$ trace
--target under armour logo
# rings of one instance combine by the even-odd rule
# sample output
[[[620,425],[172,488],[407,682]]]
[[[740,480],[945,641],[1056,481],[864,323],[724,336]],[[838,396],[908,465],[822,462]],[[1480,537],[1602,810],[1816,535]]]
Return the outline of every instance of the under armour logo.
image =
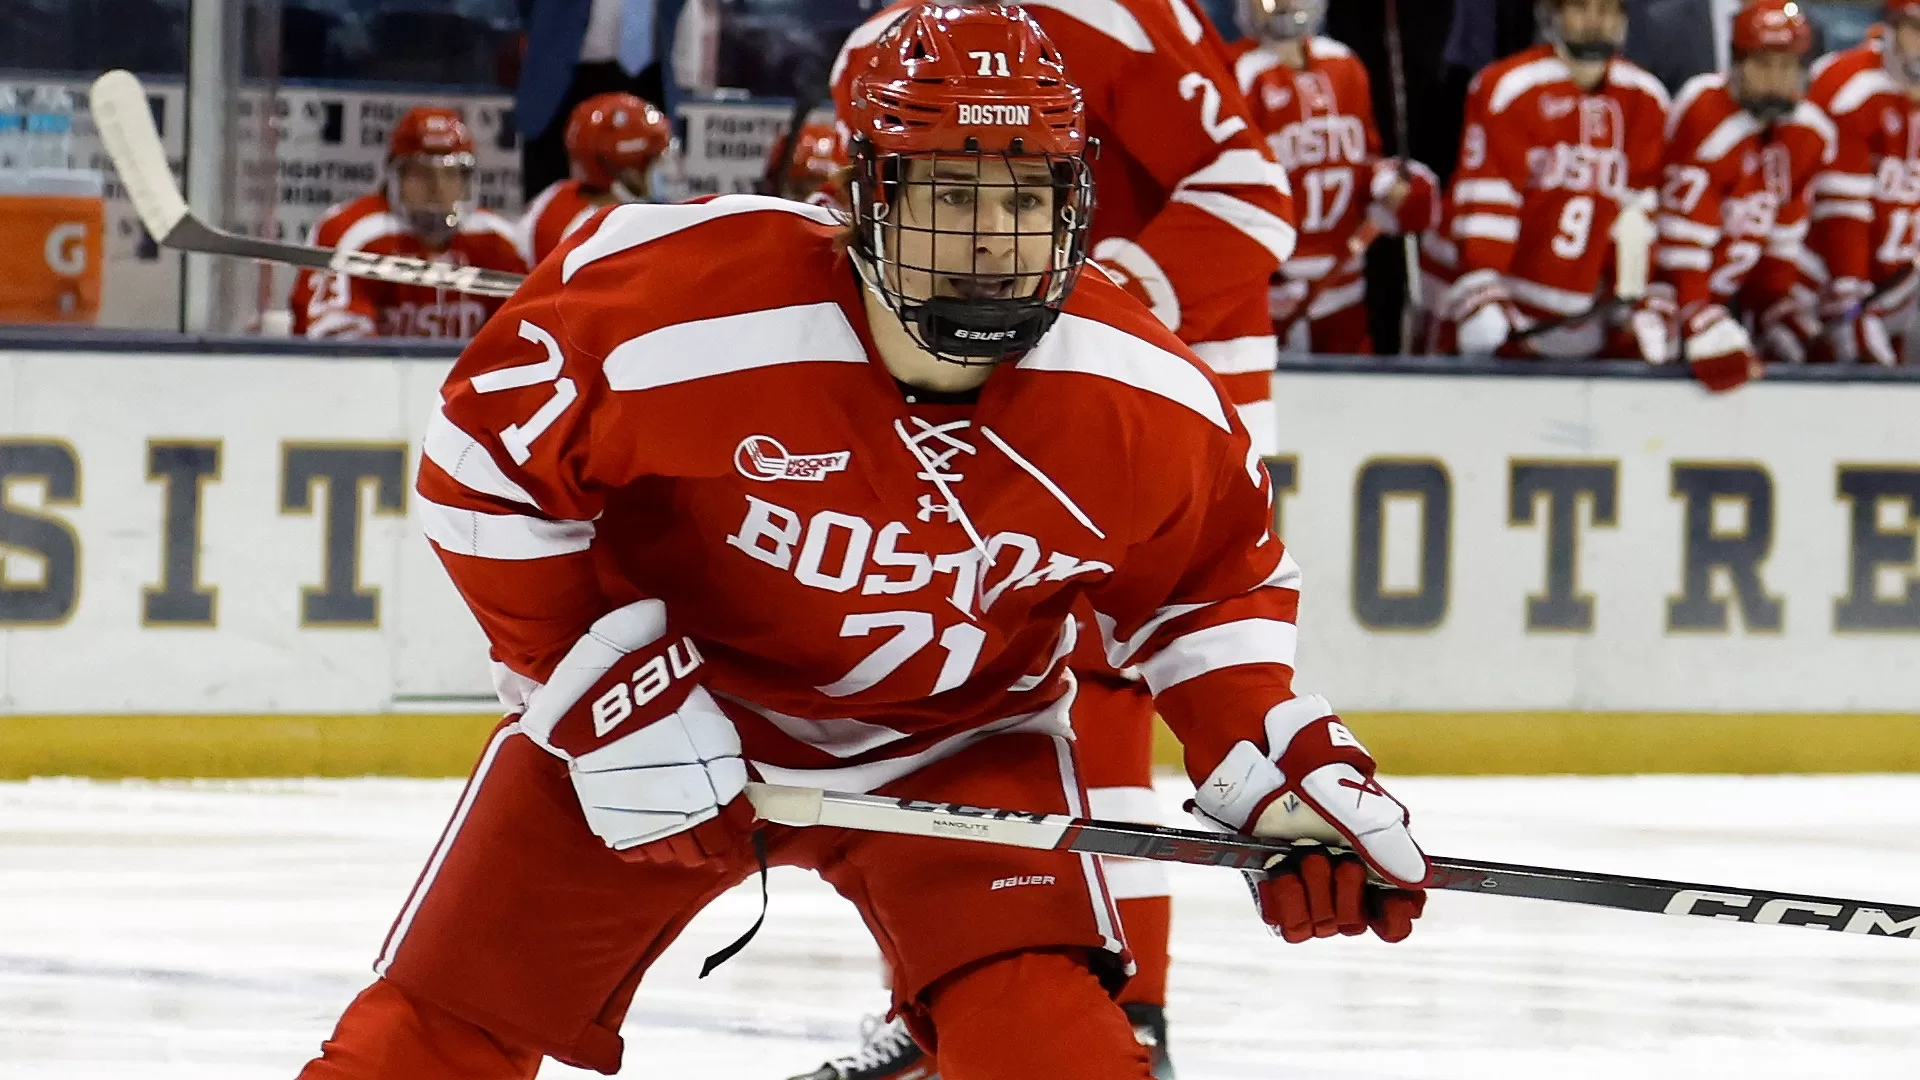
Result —
[[[1341,777],[1337,782],[1339,786],[1352,789],[1359,793],[1356,797],[1355,803],[1356,807],[1363,801],[1366,795],[1374,795],[1384,798],[1391,798],[1374,777],[1366,777],[1359,781]]]
[[[919,508],[916,516],[920,522],[931,522],[935,514],[943,514],[949,524],[958,521],[958,513],[952,505],[937,502],[933,496],[924,494],[918,500]]]

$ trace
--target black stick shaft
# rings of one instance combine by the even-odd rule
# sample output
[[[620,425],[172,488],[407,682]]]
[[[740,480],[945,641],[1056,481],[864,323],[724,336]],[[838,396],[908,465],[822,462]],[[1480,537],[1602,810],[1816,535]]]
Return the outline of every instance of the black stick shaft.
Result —
[[[1295,850],[1288,842],[1151,825],[750,783],[748,792],[761,818],[790,825],[836,827],[1251,870],[1262,869]],[[1913,938],[1920,929],[1920,905],[1887,903],[1452,858],[1431,858],[1434,870],[1428,888],[1491,895],[1499,895],[1677,916],[1791,926],[1855,934]]]

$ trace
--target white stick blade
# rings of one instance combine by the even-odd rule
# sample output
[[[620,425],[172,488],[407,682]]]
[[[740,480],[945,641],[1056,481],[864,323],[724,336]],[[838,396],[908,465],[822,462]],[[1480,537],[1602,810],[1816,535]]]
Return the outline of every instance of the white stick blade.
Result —
[[[163,240],[189,211],[169,168],[165,151],[150,111],[146,90],[134,74],[117,68],[98,77],[92,85],[89,96],[91,114],[102,141],[143,224],[156,240]]]
[[[760,783],[748,783],[746,793],[759,818],[776,823],[794,826],[809,826],[819,823],[822,809],[823,792],[818,789]]]
[[[1637,301],[1645,295],[1649,279],[1650,251],[1657,235],[1646,206],[1639,200],[1630,196],[1623,204],[1612,228],[1616,266],[1615,296],[1624,301]]]

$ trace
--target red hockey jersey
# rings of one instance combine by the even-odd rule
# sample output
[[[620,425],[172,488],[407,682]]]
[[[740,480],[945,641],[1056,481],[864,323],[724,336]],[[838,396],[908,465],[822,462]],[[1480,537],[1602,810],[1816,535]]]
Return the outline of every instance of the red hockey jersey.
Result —
[[[1920,110],[1886,72],[1880,41],[1871,40],[1855,48],[1825,57],[1814,68],[1807,99],[1831,119],[1838,132],[1835,159],[1815,178],[1809,244],[1834,282],[1844,279],[1881,286],[1912,267],[1920,256]]]
[[[1806,101],[1790,115],[1765,127],[1740,106],[1728,88],[1727,75],[1711,72],[1691,79],[1676,98],[1668,121],[1668,142],[1657,223],[1659,240],[1654,263],[1660,279],[1672,285],[1682,319],[1709,301],[1730,305],[1744,296],[1750,307],[1762,307],[1777,296],[1750,296],[1750,284],[1770,295],[1807,272],[1821,273],[1818,262],[1807,256],[1808,188],[1814,176],[1834,157],[1837,135],[1833,122]]]
[[[1459,162],[1451,192],[1460,276],[1455,291],[1481,287],[1490,276],[1500,276],[1520,313],[1540,320],[1579,315],[1591,309],[1612,265],[1610,231],[1623,199],[1652,191],[1660,175],[1668,95],[1656,78],[1621,57],[1609,61],[1606,77],[1593,94],[1583,93],[1551,46],[1541,44],[1488,66],[1470,84]]]
[[[424,286],[367,280],[311,269],[297,275],[289,301],[294,337],[351,338],[374,336],[419,337],[462,340],[472,337],[503,301]],[[445,252],[429,252],[390,208],[384,194],[376,192],[329,209],[317,223],[310,243],[320,246],[426,258],[448,263],[519,273],[527,268],[516,247],[513,226],[502,217],[484,209],[463,214],[459,230]]]
[[[529,203],[517,226],[516,241],[520,255],[529,267],[536,265],[561,244],[565,238],[585,223],[600,206],[589,200],[582,185],[577,180],[565,179],[551,184]]]
[[[1093,253],[1147,284],[1155,312],[1222,377],[1237,405],[1261,404],[1243,413],[1258,445],[1270,452],[1276,436],[1268,402],[1276,349],[1267,312],[1267,280],[1295,249],[1294,211],[1285,173],[1274,163],[1224,60],[1225,50],[1212,26],[1180,0],[1037,0],[1023,4],[1059,49],[1071,78],[1085,93],[1089,134],[1101,143],[1092,163],[1098,207],[1091,224]],[[832,72],[836,112],[844,120],[850,107],[852,78],[871,60],[870,47],[914,0],[881,11],[846,39]]]
[[[1289,264],[1289,275],[1318,281],[1349,260],[1348,242],[1365,222],[1381,145],[1373,114],[1369,81],[1365,68],[1348,48],[1327,38],[1315,37],[1306,42],[1306,69],[1296,72],[1248,38],[1229,44],[1237,86],[1246,97],[1250,112],[1278,162],[1286,169],[1299,213],[1299,240]]]
[[[739,726],[747,756],[766,779],[866,791],[996,731],[1066,731],[1075,604],[1090,603],[1108,660],[1140,669],[1202,778],[1239,739],[1266,746],[1265,714],[1291,691],[1299,571],[1270,530],[1270,484],[1218,383],[1173,335],[1101,275],[1085,275],[1053,329],[1023,360],[996,368],[972,405],[914,404],[876,359],[837,213],[791,201],[735,194],[699,204],[621,206],[597,218],[541,265],[456,363],[425,438],[419,484],[427,533],[491,641],[498,683],[510,706],[523,701],[598,616],[641,597],[658,597],[707,659],[707,684]]]

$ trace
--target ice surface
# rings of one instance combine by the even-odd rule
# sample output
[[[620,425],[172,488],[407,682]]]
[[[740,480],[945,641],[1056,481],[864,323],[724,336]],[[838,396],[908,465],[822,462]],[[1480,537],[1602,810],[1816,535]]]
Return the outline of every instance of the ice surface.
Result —
[[[1920,942],[1671,918],[1490,897],[1437,894],[1411,941],[1333,940],[1288,947],[1259,929],[1238,876],[1227,871],[1177,867],[1171,1043],[1183,1079],[1621,1080],[1920,1078]],[[459,790],[456,782],[370,780],[160,784],[47,781],[0,785],[0,1078],[227,1080],[292,1077],[369,974],[369,963]],[[1920,777],[1419,780],[1396,783],[1430,852],[1920,904]],[[881,1007],[873,950],[851,909],[809,874],[776,871],[769,925],[746,953],[700,982],[698,961],[742,931],[755,915],[757,890],[731,892],[698,918],[643,985],[627,1025],[627,1076],[779,1080],[851,1047],[861,1013]],[[542,1077],[591,1076],[549,1063]],[[1171,816],[1180,791],[1162,785]]]

